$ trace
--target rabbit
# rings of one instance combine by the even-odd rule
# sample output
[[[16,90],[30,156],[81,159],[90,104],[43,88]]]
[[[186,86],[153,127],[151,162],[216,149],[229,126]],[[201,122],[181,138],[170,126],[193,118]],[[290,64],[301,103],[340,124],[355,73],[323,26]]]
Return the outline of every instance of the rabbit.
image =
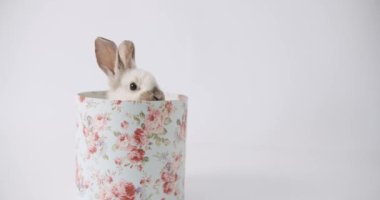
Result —
[[[98,36],[95,41],[95,51],[97,62],[102,71],[108,76],[110,89],[107,92],[107,99],[112,100],[146,101],[156,101],[165,100],[164,94],[159,87],[154,76],[148,72],[140,69],[136,69],[135,58],[135,48],[133,42],[126,40],[121,43],[118,48],[113,41]]]

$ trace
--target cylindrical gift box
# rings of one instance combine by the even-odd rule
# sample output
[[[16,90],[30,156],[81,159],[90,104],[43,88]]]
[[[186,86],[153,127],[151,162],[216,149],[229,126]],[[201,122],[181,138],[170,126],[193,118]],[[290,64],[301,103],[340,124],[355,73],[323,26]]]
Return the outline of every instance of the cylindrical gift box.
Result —
[[[78,103],[78,116],[76,144],[77,151],[76,158],[76,182],[81,199],[92,200],[180,200],[184,199],[185,157],[186,124],[187,108],[187,97],[180,95],[167,95],[165,101],[130,101],[110,100],[106,99],[104,90],[97,92],[84,92],[79,94]]]

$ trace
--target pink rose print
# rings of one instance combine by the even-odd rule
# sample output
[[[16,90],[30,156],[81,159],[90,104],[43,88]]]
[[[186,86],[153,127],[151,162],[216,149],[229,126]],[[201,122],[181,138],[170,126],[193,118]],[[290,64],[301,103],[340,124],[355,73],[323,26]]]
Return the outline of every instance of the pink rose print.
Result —
[[[98,124],[98,128],[99,130],[103,130],[106,126],[107,125],[107,121],[109,120],[107,116],[105,115],[107,114],[103,114],[96,116],[96,121],[97,119],[96,123]]]
[[[121,165],[122,161],[121,162],[121,158],[116,158],[114,161],[116,165]]]
[[[180,140],[185,140],[186,138],[186,121],[182,121],[181,123],[180,121],[179,127],[179,131],[178,135]]]
[[[177,181],[178,177],[177,173],[170,173],[167,171],[163,171],[161,175],[161,179],[163,182],[163,186],[162,184],[163,190],[166,194],[170,194],[174,191],[175,187],[175,182]]]
[[[151,107],[148,107],[148,115],[146,116],[145,123],[145,131],[149,133],[155,133],[160,134],[164,133],[164,125],[165,121],[169,116],[167,112],[161,112],[161,110],[159,109],[155,109]]]
[[[161,179],[164,183],[163,184],[163,189],[164,193],[169,194],[171,194],[174,190],[175,184],[176,180],[177,182],[178,176],[176,173],[172,173],[170,174],[167,172],[162,172]]]
[[[111,106],[112,106],[112,110],[115,111],[121,112],[119,111],[121,111],[121,107],[122,101],[120,100],[114,100],[116,101],[112,101]]]
[[[140,180],[140,185],[144,187],[145,186],[146,186],[151,183],[151,178],[149,177],[147,177]]]
[[[129,124],[128,123],[128,122],[124,120],[124,121],[121,122],[121,126],[123,129],[127,129]]]
[[[110,183],[114,182],[113,181],[113,180],[112,176],[108,176],[107,178],[107,182]]]
[[[168,113],[171,113],[173,110],[173,103],[172,102],[168,102],[165,104],[165,108]]]
[[[87,146],[87,158],[90,159],[93,155],[94,154],[99,152],[102,148],[104,142],[104,138],[101,138],[99,132],[103,131],[105,130],[108,124],[109,118],[108,114],[99,114],[94,117],[94,118],[90,116],[84,116],[84,119],[82,125],[82,132]]]
[[[136,190],[133,184],[122,181],[118,185],[114,185],[112,188],[112,194],[119,200],[134,200],[135,198]]]
[[[127,150],[128,144],[129,139],[127,134],[123,134],[119,135],[115,144],[115,147],[118,149],[123,150]]]
[[[132,147],[132,149],[128,154],[128,159],[133,163],[139,163],[144,159],[145,151],[141,149],[137,149],[136,147]]]
[[[187,117],[187,113],[185,112],[182,117],[182,121],[178,120],[177,119],[177,124],[179,127],[178,136],[180,140],[185,140],[186,138],[186,131]]]
[[[97,150],[96,144],[97,146],[97,141],[99,140],[99,136],[97,132],[94,133],[91,133],[93,134],[87,136],[87,137],[89,140],[90,144],[88,148],[88,150],[90,154],[94,154]]]
[[[175,186],[173,182],[165,182],[163,186],[163,189],[164,193],[169,194],[171,194],[173,191]]]
[[[147,142],[147,138],[145,132],[141,129],[139,128],[135,130],[133,137],[134,141],[136,144],[137,145],[145,145]]]
[[[82,173],[82,169],[79,165],[77,161],[76,163],[76,169],[75,178],[75,182],[79,190],[83,190],[88,188],[89,186],[89,182],[85,180]]]
[[[88,150],[90,154],[94,154],[97,150],[96,146],[89,146]]]
[[[181,165],[182,159],[182,155],[174,155],[174,159],[173,162],[168,162],[165,166],[165,167],[161,173],[162,189],[164,193],[169,194],[173,194],[173,192],[175,196],[178,195],[176,185],[179,178],[178,175],[178,171]]]
[[[122,182],[112,184],[111,187],[112,188],[106,189],[109,187],[103,187],[99,195],[101,200],[135,200],[136,194],[136,189],[134,185],[132,183],[124,181],[120,181]]]
[[[83,127],[83,134],[86,138],[88,136],[89,132],[88,128],[87,127]]]
[[[160,115],[160,111],[158,110],[159,109],[155,110],[149,107],[148,110],[149,113],[147,117],[147,120],[152,121],[156,120]]]

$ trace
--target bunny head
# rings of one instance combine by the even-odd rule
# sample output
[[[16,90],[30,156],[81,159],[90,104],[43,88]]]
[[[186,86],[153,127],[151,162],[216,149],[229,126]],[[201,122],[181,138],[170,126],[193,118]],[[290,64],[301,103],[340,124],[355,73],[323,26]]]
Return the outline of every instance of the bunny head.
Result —
[[[113,100],[131,100],[136,101],[140,100],[151,101],[164,100],[164,94],[160,89],[153,75],[143,70],[136,69],[135,60],[135,51],[134,44],[130,41],[123,41],[117,48],[114,42],[104,38],[98,37],[95,41],[95,52],[98,65],[105,73],[109,79],[109,84],[110,88],[107,93],[107,98]]]

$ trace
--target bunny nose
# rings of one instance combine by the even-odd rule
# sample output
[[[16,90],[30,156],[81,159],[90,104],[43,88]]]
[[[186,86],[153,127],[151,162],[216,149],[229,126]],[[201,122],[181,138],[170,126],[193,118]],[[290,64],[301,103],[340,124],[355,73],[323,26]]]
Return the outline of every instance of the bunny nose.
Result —
[[[165,100],[165,96],[164,94],[159,88],[155,87],[153,89],[142,93],[139,99],[141,100],[150,101],[156,101]]]
[[[157,88],[156,87],[153,91],[153,99],[157,101],[159,100],[163,100],[165,99],[164,96],[163,92]]]

